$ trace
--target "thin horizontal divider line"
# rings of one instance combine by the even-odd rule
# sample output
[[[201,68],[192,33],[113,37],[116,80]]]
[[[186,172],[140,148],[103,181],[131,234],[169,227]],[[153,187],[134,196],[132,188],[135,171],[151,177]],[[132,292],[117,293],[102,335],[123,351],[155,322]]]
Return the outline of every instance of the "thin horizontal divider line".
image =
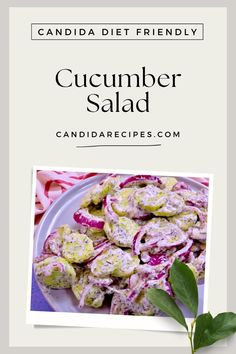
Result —
[[[159,41],[165,41],[163,40],[169,41],[174,40],[179,41],[183,40],[188,41],[197,41],[205,39],[203,38],[148,38],[132,38],[134,39],[128,38],[32,38],[32,40],[39,41],[84,41],[113,41],[123,41],[143,41],[141,40],[150,41],[154,40]]]
[[[153,22],[137,23],[131,22],[101,22],[103,23],[97,22],[38,22],[34,22],[30,24],[33,25],[49,25],[47,24],[54,25],[75,25],[79,24],[80,25],[105,25],[112,25],[116,24],[121,25],[128,25],[126,24],[135,25],[146,25],[150,24],[152,25],[161,24],[166,25],[164,24],[173,25],[204,25],[204,23],[198,22]]]
[[[161,146],[161,144],[101,144],[97,145],[77,145],[76,148],[86,148],[103,147],[152,147]]]

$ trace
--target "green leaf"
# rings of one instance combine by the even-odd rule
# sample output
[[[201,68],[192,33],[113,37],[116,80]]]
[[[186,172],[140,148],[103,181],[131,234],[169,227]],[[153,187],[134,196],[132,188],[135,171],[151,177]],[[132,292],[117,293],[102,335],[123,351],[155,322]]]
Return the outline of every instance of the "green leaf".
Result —
[[[185,264],[181,262],[176,259],[173,264],[170,270],[170,281],[175,294],[178,299],[193,313],[194,317],[198,316],[197,315],[198,309],[198,290],[196,281],[193,273],[189,267]]]
[[[235,333],[236,331],[236,314],[231,312],[224,312],[226,313],[221,313],[217,315],[205,329],[202,334],[201,339],[196,343],[197,345],[195,346],[195,337],[194,340],[194,349],[198,349],[202,347],[208,346],[214,343],[219,340],[223,339]]]
[[[147,293],[148,299],[151,303],[157,307],[166,314],[174,319],[188,330],[188,328],[184,317],[181,311],[171,296],[168,295],[164,290],[160,289],[156,289],[152,288],[154,289],[148,289]]]
[[[209,313],[202,314],[198,316],[196,320],[196,324],[194,338],[194,349],[196,350],[205,345],[203,341],[204,339],[204,334],[205,330],[209,328],[211,326],[213,319],[212,315],[208,312]],[[209,340],[210,342],[210,339]]]

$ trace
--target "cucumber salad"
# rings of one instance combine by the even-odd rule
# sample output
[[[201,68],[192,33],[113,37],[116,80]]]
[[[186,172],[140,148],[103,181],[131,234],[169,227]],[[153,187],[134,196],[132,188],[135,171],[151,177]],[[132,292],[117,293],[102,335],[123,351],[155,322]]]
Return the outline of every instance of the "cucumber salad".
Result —
[[[107,176],[84,196],[73,216],[77,226],[73,230],[67,225],[60,226],[52,233],[46,237],[41,255],[34,259],[34,268],[37,281],[44,287],[48,289],[71,289],[78,304],[78,311],[84,307],[100,308],[109,305],[111,314],[134,315],[157,315],[159,311],[148,300],[146,295],[149,288],[161,288],[173,297],[173,294],[169,280],[169,269],[176,258],[185,263],[190,267],[198,281],[204,278],[207,225],[208,192],[207,188],[197,191],[193,190],[190,185],[173,177],[162,177],[150,175],[139,175],[125,176],[112,174]]]

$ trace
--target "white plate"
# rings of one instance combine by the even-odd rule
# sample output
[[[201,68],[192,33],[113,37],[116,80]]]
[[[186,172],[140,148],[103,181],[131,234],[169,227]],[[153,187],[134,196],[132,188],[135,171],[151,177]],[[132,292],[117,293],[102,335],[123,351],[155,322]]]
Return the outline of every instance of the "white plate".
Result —
[[[83,197],[92,186],[100,182],[107,174],[100,174],[95,176],[94,176],[87,179],[74,186],[64,193],[48,208],[36,230],[34,241],[34,257],[39,256],[42,251],[44,242],[47,236],[58,227],[64,224],[68,224],[73,229],[77,229],[77,225],[73,218],[74,212],[79,208],[81,200]],[[88,307],[81,309],[78,308],[78,302],[70,289],[53,290],[45,289],[39,282],[38,284],[45,298],[54,310],[58,312],[71,312],[94,313],[102,313],[106,314],[109,313],[109,306],[104,306],[99,309],[95,309]],[[177,180],[185,182],[190,185],[192,189],[197,191],[207,187],[193,180],[183,177],[176,177]],[[202,313],[203,303],[203,294],[204,286],[202,283],[199,287],[199,312]],[[188,317],[188,313],[184,311],[186,317]]]

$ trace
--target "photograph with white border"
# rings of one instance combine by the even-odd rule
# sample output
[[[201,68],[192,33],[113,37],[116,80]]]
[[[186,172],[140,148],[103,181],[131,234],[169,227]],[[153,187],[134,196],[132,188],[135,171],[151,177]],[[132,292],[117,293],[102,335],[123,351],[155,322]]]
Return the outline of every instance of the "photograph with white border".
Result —
[[[174,298],[169,278],[169,269],[176,258],[190,267],[198,281],[199,303],[198,314],[208,311],[208,261],[210,252],[213,175],[159,171],[108,170],[39,166],[34,166],[33,171],[31,230],[31,239],[29,261],[27,312],[27,324],[135,329],[170,331],[183,331],[182,327],[173,321],[149,302],[146,293],[149,288],[161,288]],[[180,305],[187,322],[191,323],[191,314]]]

